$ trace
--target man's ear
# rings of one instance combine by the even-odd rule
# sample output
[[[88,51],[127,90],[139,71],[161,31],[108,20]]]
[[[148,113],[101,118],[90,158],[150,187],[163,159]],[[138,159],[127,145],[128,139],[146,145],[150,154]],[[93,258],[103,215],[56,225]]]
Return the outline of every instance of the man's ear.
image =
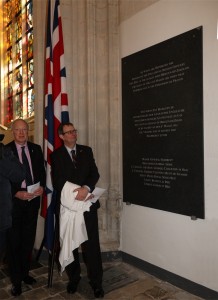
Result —
[[[59,138],[63,140],[63,135],[61,134],[60,133]]]

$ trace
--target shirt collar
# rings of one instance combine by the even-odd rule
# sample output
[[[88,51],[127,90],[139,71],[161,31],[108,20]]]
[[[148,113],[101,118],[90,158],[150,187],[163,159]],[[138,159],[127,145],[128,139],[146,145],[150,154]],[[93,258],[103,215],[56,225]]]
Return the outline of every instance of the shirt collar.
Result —
[[[72,150],[75,150],[76,153],[76,144],[73,148],[69,148],[69,147],[65,145],[66,148],[69,153],[71,153]]]
[[[27,147],[27,142],[23,145],[21,145],[15,142],[15,144],[17,149],[21,149],[23,146]]]

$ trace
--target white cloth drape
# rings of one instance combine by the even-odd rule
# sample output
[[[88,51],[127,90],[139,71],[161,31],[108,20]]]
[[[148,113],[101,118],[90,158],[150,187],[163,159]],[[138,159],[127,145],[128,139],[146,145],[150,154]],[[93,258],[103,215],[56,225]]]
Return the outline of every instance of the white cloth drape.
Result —
[[[87,202],[75,200],[77,192],[72,192],[77,188],[81,186],[68,182],[66,182],[62,190],[61,195],[60,220],[60,249],[59,260],[61,267],[61,272],[65,271],[65,267],[69,264],[74,261],[73,250],[79,247],[81,243],[82,243],[88,239],[87,234],[83,213],[90,210],[90,206],[92,205],[90,201],[85,201]],[[90,195],[89,193],[87,197]]]

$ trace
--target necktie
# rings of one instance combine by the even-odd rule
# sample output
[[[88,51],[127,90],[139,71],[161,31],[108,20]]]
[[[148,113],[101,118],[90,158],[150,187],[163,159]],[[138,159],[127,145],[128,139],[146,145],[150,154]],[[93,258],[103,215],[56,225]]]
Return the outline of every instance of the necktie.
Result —
[[[22,148],[22,161],[26,171],[26,186],[32,185],[33,183],[31,172],[29,164],[25,151],[25,146],[20,147]]]
[[[76,154],[75,150],[71,150],[72,159],[74,164],[75,169],[76,167]]]

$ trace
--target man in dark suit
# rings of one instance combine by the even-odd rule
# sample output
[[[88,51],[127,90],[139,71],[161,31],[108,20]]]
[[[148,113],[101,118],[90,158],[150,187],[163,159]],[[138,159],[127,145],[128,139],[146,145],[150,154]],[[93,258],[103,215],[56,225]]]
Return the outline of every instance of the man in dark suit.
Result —
[[[40,207],[40,196],[42,195],[45,184],[45,171],[43,154],[40,146],[28,141],[28,123],[21,119],[16,119],[12,125],[12,129],[14,140],[7,145],[25,166],[26,172],[26,177],[21,185],[12,185],[13,200],[12,221],[12,227],[9,231],[8,248],[10,274],[12,285],[11,294],[18,297],[22,292],[21,285],[22,281],[28,284],[33,284],[37,281],[29,275],[30,264],[30,260],[34,244],[36,232],[39,207]],[[39,184],[33,191],[28,192],[27,187],[37,183]],[[26,159],[28,167],[24,162]]]
[[[76,200],[83,201],[87,198],[88,193],[93,191],[99,178],[99,174],[93,155],[92,149],[87,146],[77,144],[77,131],[72,123],[64,123],[59,126],[58,133],[63,142],[63,146],[55,150],[51,155],[51,165],[53,185],[57,193],[58,204],[60,201],[61,191],[67,181],[79,185],[81,188],[76,189],[77,193]],[[96,298],[100,298],[104,297],[104,292],[102,288],[102,278],[103,274],[101,254],[99,241],[97,209],[101,206],[98,200],[96,203],[92,204],[89,211],[84,212],[84,216],[88,238],[81,246],[85,264],[86,264],[88,276],[90,280],[90,284],[93,289]],[[74,261],[66,267],[66,271],[69,278],[69,282],[67,288],[67,292],[72,294],[76,292],[78,284],[80,280],[80,274],[81,270],[80,266],[78,248],[73,251]]]
[[[25,171],[23,165],[19,161],[13,154],[11,150],[4,146],[1,142],[5,136],[2,134],[0,134],[0,192],[1,190],[0,197],[0,262],[4,257],[5,253],[6,241],[6,234],[8,230],[12,225],[12,219],[11,215],[12,209],[12,199],[11,186],[11,182],[19,184],[24,180],[25,176]]]

